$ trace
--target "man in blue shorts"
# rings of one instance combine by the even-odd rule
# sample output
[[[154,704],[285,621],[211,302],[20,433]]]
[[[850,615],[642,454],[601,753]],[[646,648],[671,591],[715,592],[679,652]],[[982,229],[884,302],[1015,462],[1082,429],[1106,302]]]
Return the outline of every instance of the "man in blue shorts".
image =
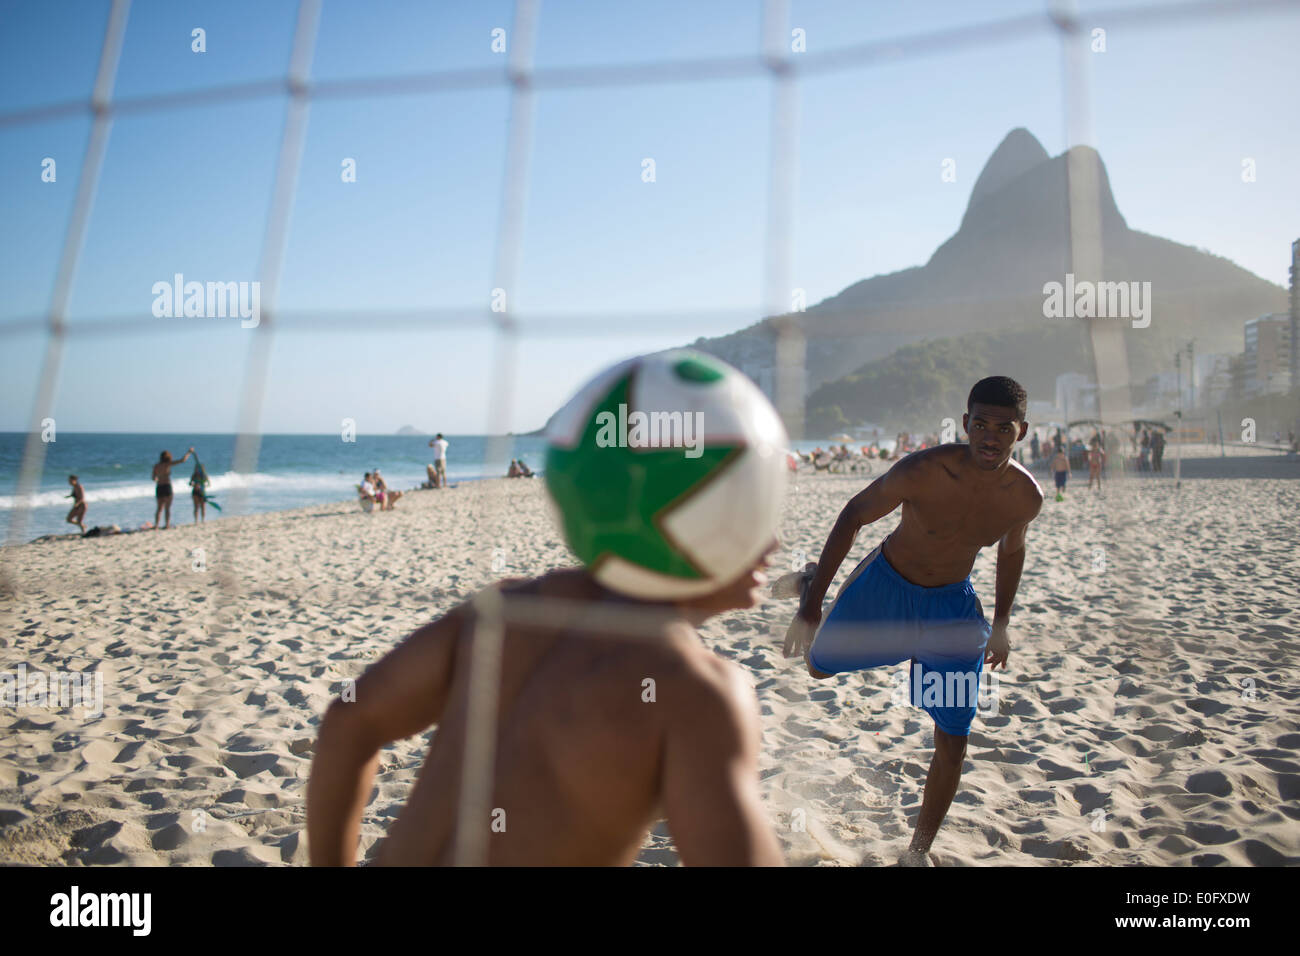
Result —
[[[972,388],[963,422],[970,443],[942,445],[906,456],[848,503],[837,519],[817,563],[803,572],[801,604],[785,640],[786,656],[803,655],[812,676],[821,679],[838,673],[911,661],[911,699],[934,719],[935,748],[913,837],[902,863],[925,866],[931,844],[956,792],[977,701],[978,680],[984,664],[1005,669],[1010,649],[1007,627],[1024,562],[1026,528],[1042,509],[1043,493],[1034,478],[1010,456],[1016,443],[1025,437],[1027,393],[1016,381],[1002,376],[983,379]],[[902,505],[901,523],[849,576],[823,622],[822,601],[861,528],[885,517]],[[981,548],[998,545],[994,621],[988,623],[968,576]]]

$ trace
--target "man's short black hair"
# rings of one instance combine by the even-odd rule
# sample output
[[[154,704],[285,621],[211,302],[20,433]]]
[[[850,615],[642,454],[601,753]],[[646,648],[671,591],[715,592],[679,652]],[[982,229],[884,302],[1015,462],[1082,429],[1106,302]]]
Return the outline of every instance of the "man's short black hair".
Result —
[[[1027,392],[1017,381],[1005,376],[991,376],[983,379],[976,383],[971,390],[968,397],[967,412],[976,403],[1015,408],[1017,420],[1024,421],[1027,413]]]

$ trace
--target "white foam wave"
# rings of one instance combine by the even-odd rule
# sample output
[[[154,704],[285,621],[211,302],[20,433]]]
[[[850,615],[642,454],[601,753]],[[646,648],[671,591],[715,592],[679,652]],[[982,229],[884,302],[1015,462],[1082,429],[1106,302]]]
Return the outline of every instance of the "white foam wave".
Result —
[[[227,472],[220,475],[213,475],[207,491],[211,495],[234,489],[259,489],[310,492],[314,490],[330,491],[345,496],[359,480],[346,475],[296,474],[277,475],[262,473],[245,474]],[[88,504],[129,500],[154,497],[155,487],[154,482],[147,482],[88,489],[85,496]],[[70,508],[73,503],[66,490],[40,492],[27,498],[26,504],[29,508],[52,507]],[[173,475],[174,494],[178,498],[189,495],[188,475],[181,477]],[[0,495],[0,511],[13,509],[19,506],[20,497],[16,495]]]

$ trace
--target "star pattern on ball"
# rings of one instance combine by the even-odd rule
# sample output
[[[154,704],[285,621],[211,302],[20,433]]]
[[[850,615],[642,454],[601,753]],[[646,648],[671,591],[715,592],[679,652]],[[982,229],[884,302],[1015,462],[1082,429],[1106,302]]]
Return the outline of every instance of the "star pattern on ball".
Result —
[[[665,533],[662,522],[675,507],[726,469],[743,444],[704,446],[699,457],[687,458],[682,448],[631,448],[623,441],[605,445],[598,442],[601,412],[618,416],[620,404],[628,406],[634,372],[620,379],[592,410],[578,443],[571,449],[552,446],[547,453],[546,472],[549,488],[564,517],[566,537],[577,556],[590,567],[614,555],[660,574],[693,579],[708,577]]]

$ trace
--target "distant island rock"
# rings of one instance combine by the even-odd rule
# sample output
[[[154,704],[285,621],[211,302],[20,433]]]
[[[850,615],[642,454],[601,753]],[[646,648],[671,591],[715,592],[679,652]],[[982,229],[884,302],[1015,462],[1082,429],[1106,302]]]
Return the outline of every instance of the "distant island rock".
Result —
[[[422,436],[427,434],[410,425],[403,425],[394,433],[398,436],[408,437],[413,436]]]

